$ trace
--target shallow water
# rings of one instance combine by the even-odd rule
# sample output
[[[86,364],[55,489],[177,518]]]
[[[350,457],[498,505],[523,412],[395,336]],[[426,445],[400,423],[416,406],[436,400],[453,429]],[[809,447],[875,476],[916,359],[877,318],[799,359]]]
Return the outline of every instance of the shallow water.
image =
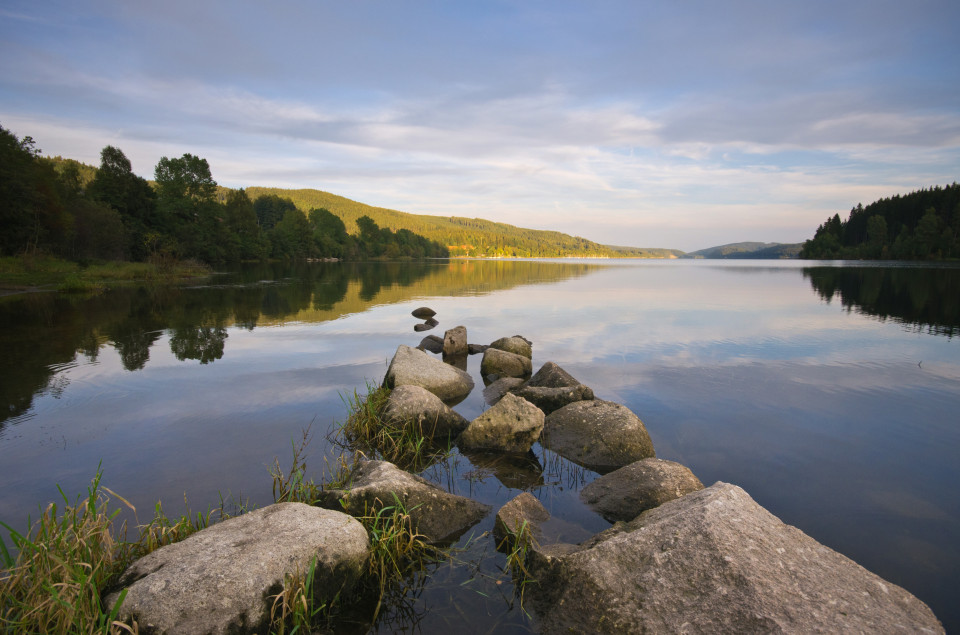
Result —
[[[504,335],[523,334],[534,342],[534,368],[553,360],[595,391],[598,397],[625,404],[645,421],[659,457],[683,462],[707,485],[719,480],[736,483],[777,516],[928,602],[950,632],[960,626],[960,612],[952,603],[960,581],[960,351],[960,268],[775,261],[434,261],[424,262],[248,267],[191,287],[158,289],[134,286],[89,299],[40,294],[0,298],[0,520],[21,529],[40,503],[57,498],[57,483],[67,492],[83,492],[100,463],[106,485],[132,502],[145,520],[158,499],[170,515],[219,505],[220,495],[262,506],[271,501],[268,467],[276,456],[287,466],[293,441],[309,425],[313,433],[308,464],[318,480],[331,449],[324,436],[345,413],[344,395],[381,380],[396,347],[463,324],[472,343],[487,343]],[[433,571],[416,594],[397,604],[380,629],[434,632],[451,624],[471,632],[526,632],[537,625],[512,600],[512,584],[489,535],[492,515],[463,537],[457,557]],[[498,507],[524,489],[536,494],[556,517],[552,527],[565,541],[578,541],[608,525],[579,502],[578,490],[596,476],[536,446],[534,463],[508,466],[456,454],[424,475],[455,491]],[[467,362],[479,388],[455,408],[469,419],[484,411],[477,355]],[[415,333],[411,310],[424,304],[438,312],[439,327]]]

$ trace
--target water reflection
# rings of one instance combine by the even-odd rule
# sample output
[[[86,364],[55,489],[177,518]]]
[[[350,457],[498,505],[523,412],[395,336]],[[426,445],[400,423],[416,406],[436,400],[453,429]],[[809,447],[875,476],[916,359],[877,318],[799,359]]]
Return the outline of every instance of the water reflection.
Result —
[[[393,263],[317,263],[249,265],[233,273],[213,277],[214,284],[189,287],[160,287],[138,286],[116,289],[100,296],[86,298],[68,297],[53,293],[5,297],[0,303],[0,427],[6,419],[22,416],[31,409],[34,396],[52,390],[57,366],[74,361],[78,353],[95,362],[103,346],[115,348],[126,371],[141,371],[149,364],[151,349],[167,332],[171,351],[178,360],[209,364],[222,359],[228,350],[228,328],[237,327],[251,331],[259,326],[273,326],[293,322],[321,323],[364,312],[372,306],[402,302],[421,296],[457,296],[482,294],[526,284],[557,281],[584,275],[598,265],[580,263],[457,261],[397,262]]]
[[[828,303],[838,297],[843,307],[884,321],[888,319],[935,334],[953,338],[960,328],[960,269],[953,268],[873,267],[811,267],[803,269],[803,277],[809,280],[814,290]]]

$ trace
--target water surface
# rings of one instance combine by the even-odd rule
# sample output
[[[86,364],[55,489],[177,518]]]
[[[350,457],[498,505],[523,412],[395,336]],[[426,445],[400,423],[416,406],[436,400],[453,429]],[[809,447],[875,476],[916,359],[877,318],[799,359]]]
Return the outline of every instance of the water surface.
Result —
[[[954,596],[960,585],[960,418],[960,342],[960,269],[783,261],[433,261],[427,262],[248,267],[187,288],[128,287],[89,299],[37,293],[0,299],[0,520],[20,528],[39,503],[57,498],[56,484],[68,492],[82,492],[101,463],[105,484],[147,513],[159,499],[170,514],[205,509],[223,496],[259,505],[270,503],[269,463],[289,463],[291,441],[311,426],[310,466],[319,480],[330,448],[324,436],[345,413],[343,395],[380,380],[398,344],[416,345],[426,333],[416,333],[410,311],[425,304],[438,312],[435,334],[462,323],[474,344],[521,333],[534,342],[534,368],[553,360],[595,391],[598,397],[625,404],[644,420],[660,457],[685,463],[707,485],[719,480],[738,484],[777,516],[928,602],[950,631],[960,627]],[[510,600],[511,584],[489,536],[492,515],[462,539],[459,559],[441,566],[380,628],[434,631],[453,623],[477,631],[525,631],[536,625]],[[497,507],[525,489],[537,495],[557,518],[554,528],[564,540],[577,541],[608,525],[579,504],[577,491],[596,476],[536,446],[532,465],[503,464],[457,455],[425,472],[426,478]],[[479,387],[455,409],[470,419],[484,411],[478,356],[467,367]]]

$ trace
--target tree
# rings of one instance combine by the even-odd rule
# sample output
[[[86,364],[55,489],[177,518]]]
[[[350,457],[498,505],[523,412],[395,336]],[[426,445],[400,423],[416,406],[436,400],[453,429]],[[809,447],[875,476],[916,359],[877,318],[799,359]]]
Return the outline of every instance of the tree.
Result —
[[[163,218],[163,231],[175,239],[172,250],[184,256],[196,257],[209,263],[225,262],[229,254],[229,239],[222,218],[224,208],[215,200],[216,188],[207,160],[185,153],[181,158],[170,159],[166,157],[161,158],[154,171],[158,189],[158,206]]]
[[[145,179],[133,173],[131,162],[120,149],[113,146],[105,146],[101,152],[101,161],[99,169],[87,189],[87,197],[105,203],[118,212],[130,238],[130,249],[131,257],[136,260],[144,260],[149,254],[146,236],[149,232],[160,229],[156,216],[156,194]]]
[[[233,253],[227,258],[231,260],[260,258],[267,255],[263,250],[263,246],[260,239],[261,234],[253,204],[243,189],[230,192],[225,203],[225,221],[233,247]]]

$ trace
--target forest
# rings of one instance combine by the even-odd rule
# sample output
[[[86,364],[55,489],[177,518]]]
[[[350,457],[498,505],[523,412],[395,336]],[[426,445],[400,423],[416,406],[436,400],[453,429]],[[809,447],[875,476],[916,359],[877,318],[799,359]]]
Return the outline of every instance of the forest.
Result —
[[[252,200],[244,189],[232,190],[218,187],[206,160],[188,153],[178,158],[161,157],[154,170],[153,183],[133,173],[131,162],[118,147],[104,146],[98,169],[70,159],[43,157],[31,136],[19,137],[0,126],[0,256],[45,253],[82,263],[115,260],[156,261],[194,259],[211,265],[246,260],[326,258],[348,259],[445,257],[450,254],[444,245],[402,229],[396,231],[380,227],[371,217],[361,217],[355,220],[357,231],[350,235],[341,219],[323,207],[300,209],[290,200],[268,194]]]
[[[683,253],[672,250],[606,246],[560,232],[528,229],[481,219],[419,215],[370,206],[318,190],[289,190],[259,187],[234,189],[218,186],[206,159],[190,154],[158,160],[152,182],[137,175],[121,148],[104,146],[98,168],[65,157],[44,157],[31,136],[20,138],[0,125],[0,256],[45,253],[81,263],[108,261],[146,261],[158,263],[191,259],[211,265],[250,260],[336,258],[346,260],[448,257],[675,257]]]
[[[851,259],[940,260],[960,258],[960,186],[955,182],[944,187],[938,186],[878,200],[866,206],[859,204],[851,210],[847,219],[842,221],[838,213],[819,226],[813,238],[805,242],[799,255],[803,259]]]

